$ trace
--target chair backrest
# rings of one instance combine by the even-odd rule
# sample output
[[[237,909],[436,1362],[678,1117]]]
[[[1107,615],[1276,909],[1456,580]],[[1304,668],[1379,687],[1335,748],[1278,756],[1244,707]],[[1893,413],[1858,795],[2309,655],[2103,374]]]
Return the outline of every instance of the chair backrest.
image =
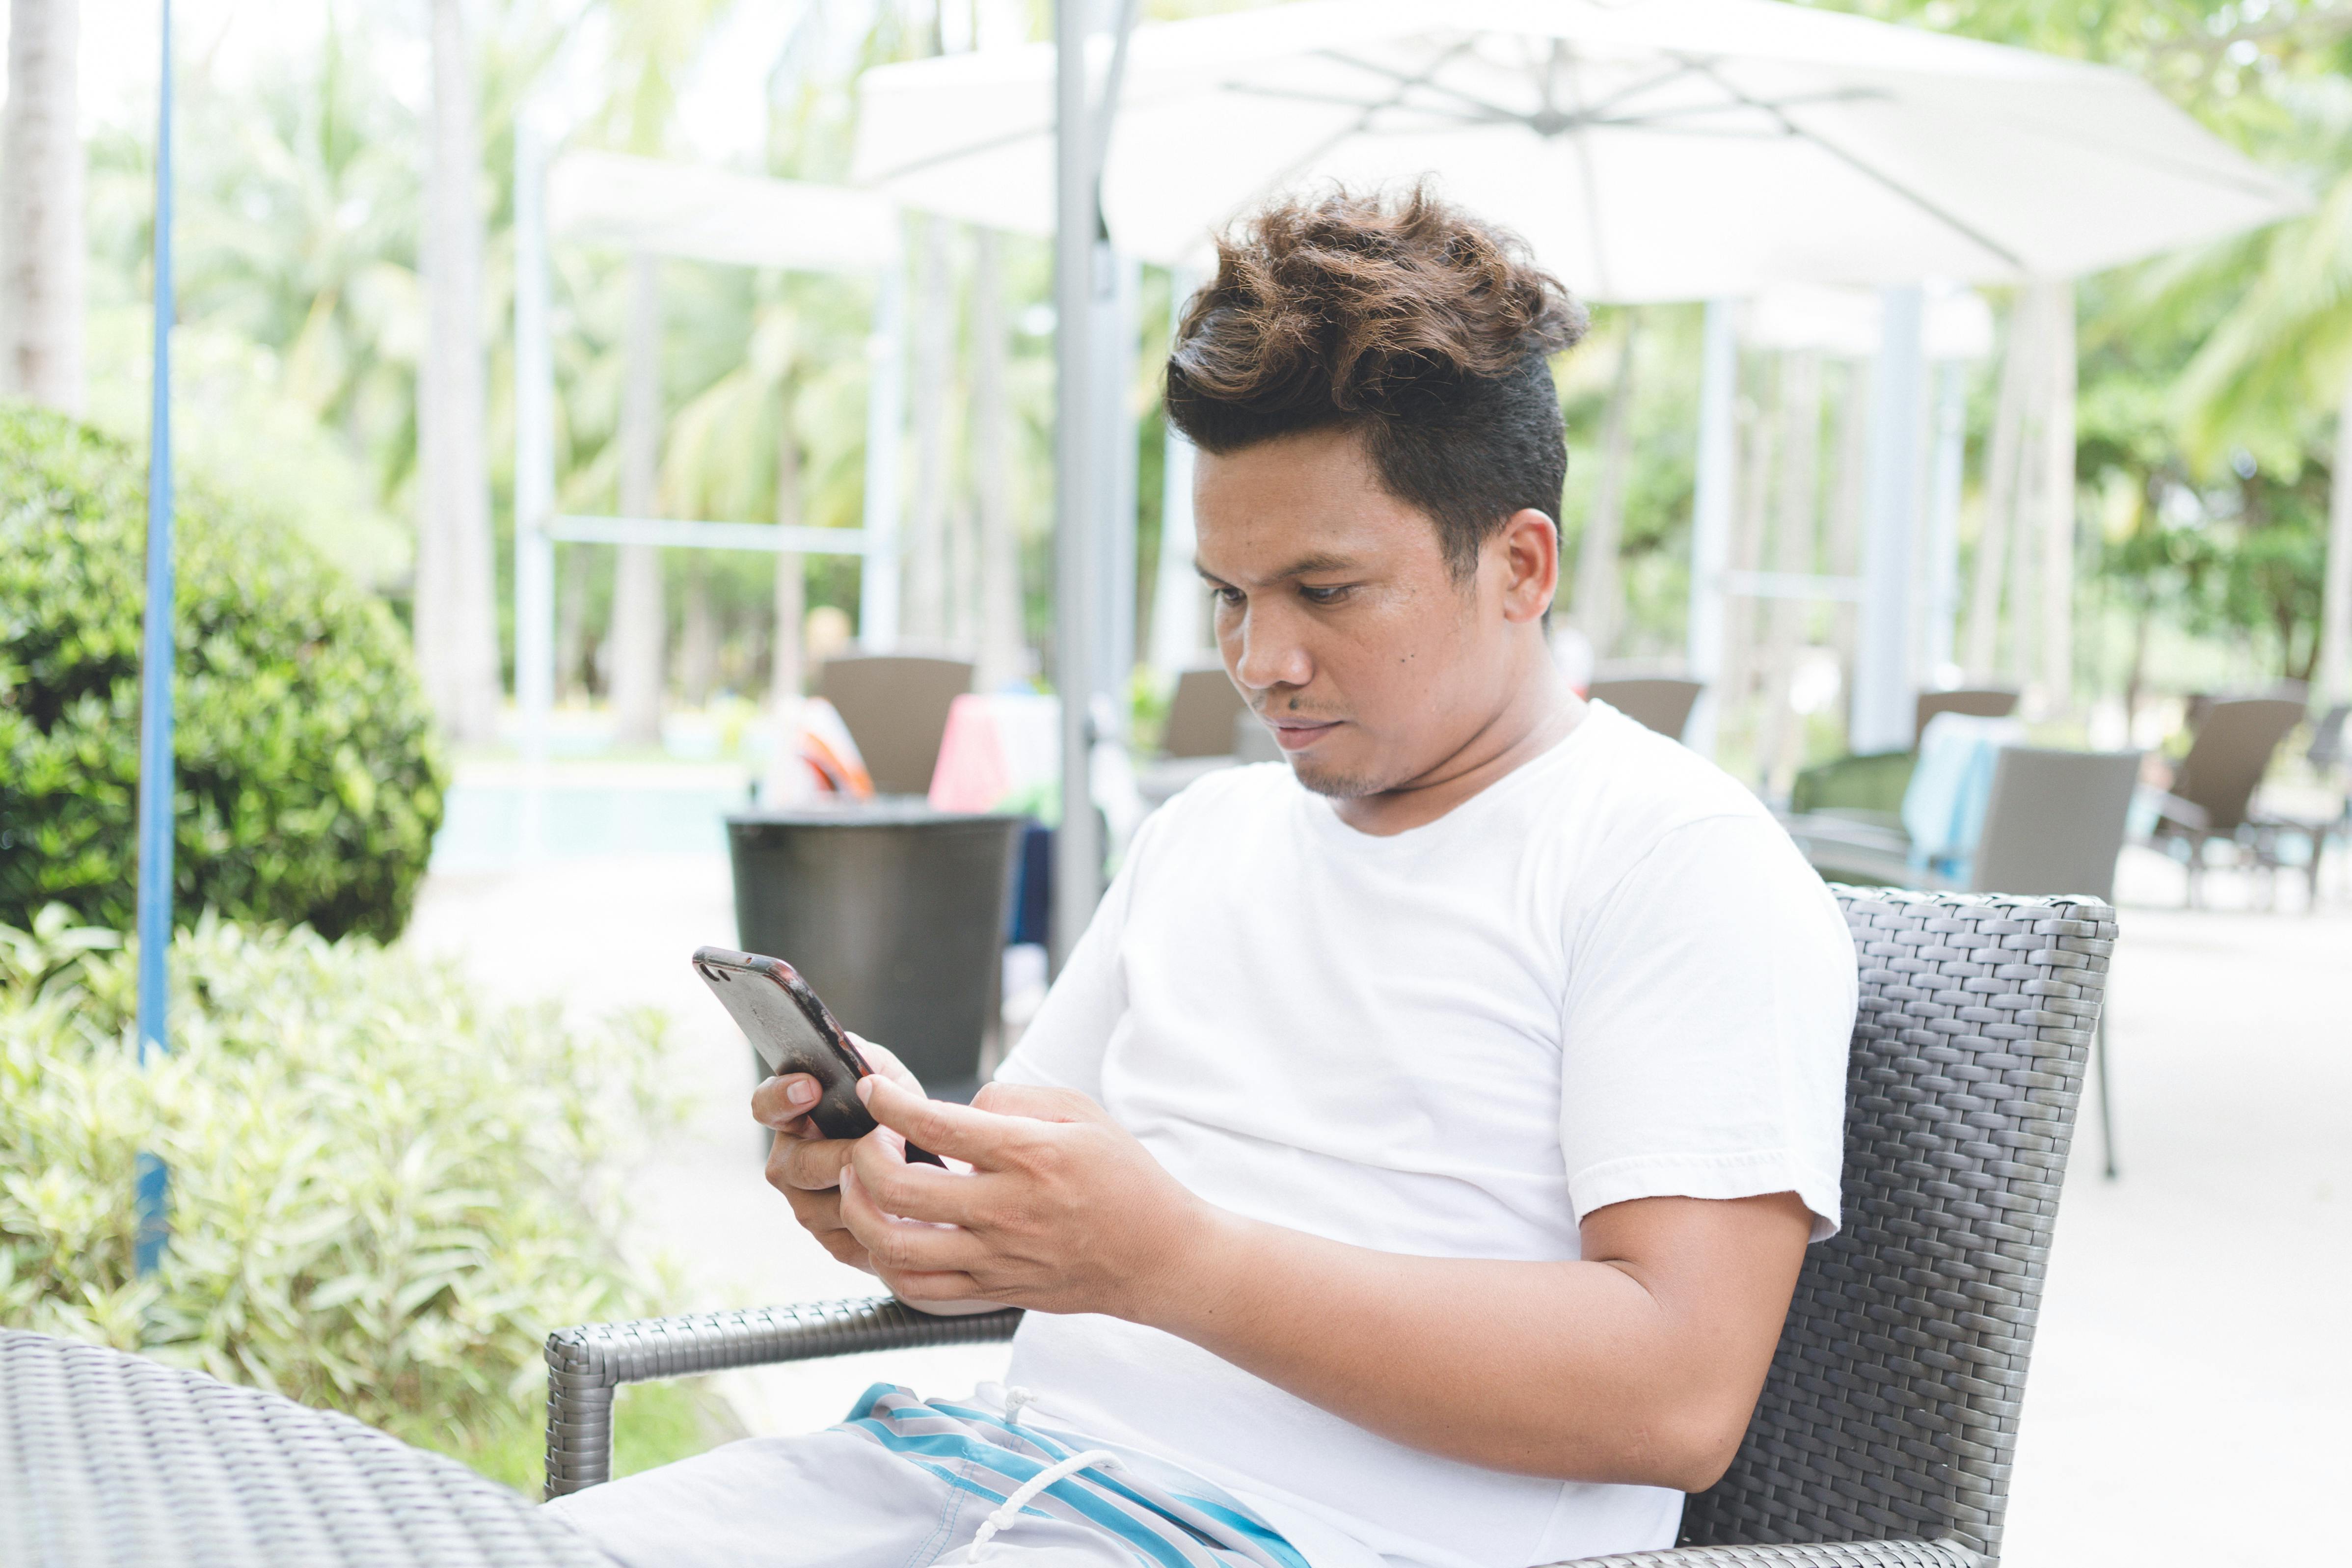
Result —
[[[1858,947],[1861,1000],[1851,1049],[1841,1232],[1809,1250],[1769,1374],[1743,1445],[1724,1479],[1685,1504],[1681,1540],[1696,1546],[1951,1538],[1990,1560],[1998,1556],[2024,1378],[2074,1117],[2116,930],[2111,909],[2100,901],[1834,888]]]
[[[2274,696],[2215,700],[2206,705],[2196,723],[2190,749],[2176,773],[2171,792],[2206,810],[2211,831],[2227,835],[2244,822],[2252,795],[2263,778],[2279,744],[2305,716],[2302,702]]]
[[[1914,737],[1923,736],[1931,719],[1943,712],[1954,712],[1974,717],[2006,718],[2014,712],[2021,696],[2015,689],[1978,688],[1921,692],[1916,697]]]
[[[2116,864],[2126,835],[2126,820],[2142,759],[2139,752],[2091,752],[2008,745],[1999,754],[1970,873],[1970,884],[1979,890],[2032,895],[2073,893],[2112,900]]]
[[[877,793],[885,795],[928,794],[954,697],[971,690],[975,667],[960,659],[918,656],[872,654],[835,656],[820,668],[816,691],[835,707],[856,743]]]
[[[1605,702],[1657,732],[1680,741],[1694,704],[1703,687],[1701,682],[1674,678],[1599,679],[1591,684],[1588,695]]]
[[[1169,708],[1161,749],[1171,757],[1229,755],[1234,750],[1235,720],[1244,712],[1247,704],[1222,666],[1185,670],[1180,675]]]

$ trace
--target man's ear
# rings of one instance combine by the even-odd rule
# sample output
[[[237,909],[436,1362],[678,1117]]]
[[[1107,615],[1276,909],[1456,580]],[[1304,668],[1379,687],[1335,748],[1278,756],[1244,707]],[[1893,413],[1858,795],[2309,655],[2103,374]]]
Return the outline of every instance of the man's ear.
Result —
[[[1557,525],[1551,518],[1536,509],[1523,509],[1507,519],[1493,542],[1499,550],[1505,568],[1503,608],[1507,619],[1515,622],[1538,621],[1549,609],[1559,581],[1559,542]]]

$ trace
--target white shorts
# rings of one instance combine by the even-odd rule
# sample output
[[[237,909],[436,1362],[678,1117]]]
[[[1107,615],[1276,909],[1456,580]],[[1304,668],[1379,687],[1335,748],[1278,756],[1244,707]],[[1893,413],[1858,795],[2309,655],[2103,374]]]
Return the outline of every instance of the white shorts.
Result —
[[[798,1436],[751,1439],[551,1501],[544,1507],[626,1568],[955,1568],[1001,1560],[1044,1568],[1304,1568],[1307,1560],[1255,1512],[1215,1485],[1162,1460],[1006,1413],[1003,1391],[986,1384],[969,1400],[926,1402],[904,1389],[877,1384],[839,1426]]]

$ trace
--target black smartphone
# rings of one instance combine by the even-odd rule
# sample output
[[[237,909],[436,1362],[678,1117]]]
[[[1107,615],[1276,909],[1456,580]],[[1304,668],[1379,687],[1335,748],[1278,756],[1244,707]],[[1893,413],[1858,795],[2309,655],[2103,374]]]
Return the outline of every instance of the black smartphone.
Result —
[[[815,993],[790,964],[779,959],[707,946],[693,953],[693,967],[740,1026],[771,1075],[805,1073],[818,1080],[822,1096],[808,1114],[817,1130],[829,1139],[856,1139],[874,1130],[877,1123],[855,1093],[856,1082],[874,1070]],[[939,1157],[908,1143],[906,1152],[908,1161],[940,1165]]]

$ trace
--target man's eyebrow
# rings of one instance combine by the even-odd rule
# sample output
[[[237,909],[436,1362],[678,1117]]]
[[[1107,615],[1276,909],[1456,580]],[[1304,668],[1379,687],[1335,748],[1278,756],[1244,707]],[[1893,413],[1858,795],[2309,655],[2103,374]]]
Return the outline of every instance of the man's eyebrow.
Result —
[[[1353,558],[1334,552],[1318,552],[1298,558],[1278,571],[1266,576],[1266,581],[1278,582],[1315,574],[1354,570],[1361,564]],[[1220,583],[1223,581],[1195,560],[1194,566],[1197,574],[1208,582]]]

